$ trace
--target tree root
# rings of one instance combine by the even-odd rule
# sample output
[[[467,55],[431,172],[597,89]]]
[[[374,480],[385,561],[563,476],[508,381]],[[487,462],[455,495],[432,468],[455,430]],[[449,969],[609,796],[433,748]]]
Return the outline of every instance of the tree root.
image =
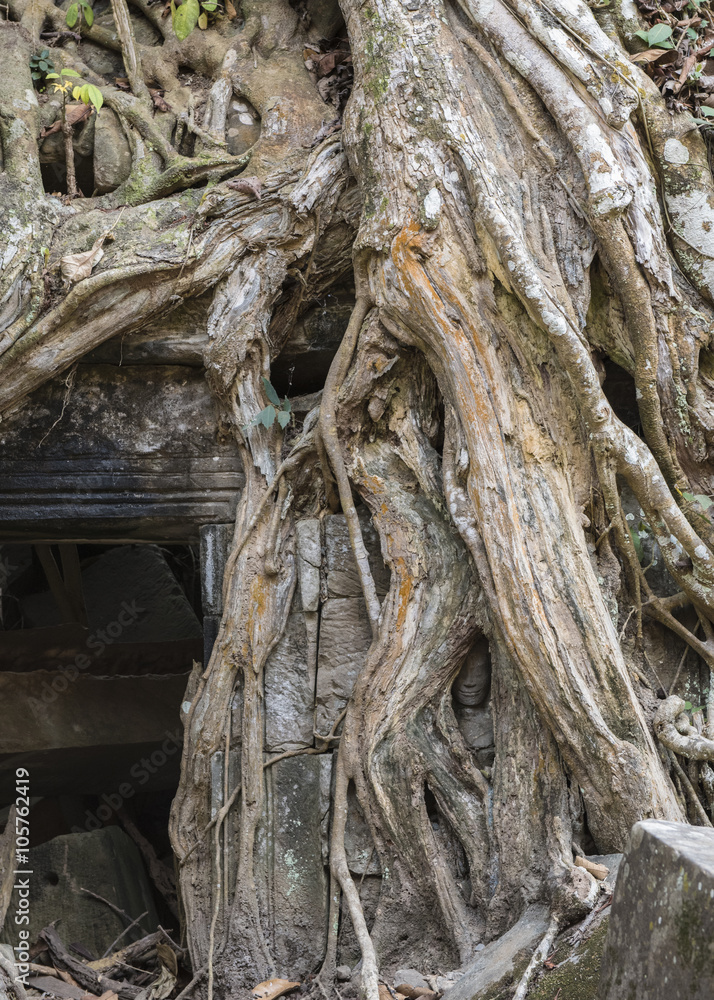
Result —
[[[702,761],[714,761],[714,741],[700,735],[696,729],[690,725],[685,712],[685,701],[677,696],[670,696],[659,706],[653,722],[654,730],[662,744],[670,750],[688,759]]]
[[[530,983],[537,969],[545,960],[550,952],[553,943],[558,932],[559,922],[556,916],[552,915],[546,932],[532,956],[530,961],[519,983],[513,996],[513,1000],[525,1000]]]

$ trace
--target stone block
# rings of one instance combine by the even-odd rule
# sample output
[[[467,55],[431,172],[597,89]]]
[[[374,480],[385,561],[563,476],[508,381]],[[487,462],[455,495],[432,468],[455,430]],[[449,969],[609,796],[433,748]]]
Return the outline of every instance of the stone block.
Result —
[[[348,807],[345,834],[345,847],[349,870],[356,875],[381,875],[381,866],[374,845],[372,835],[352,786],[348,793]]]
[[[372,639],[370,626],[364,602],[358,598],[329,598],[322,607],[318,648],[315,723],[316,731],[324,735],[330,731],[332,725],[346,705],[356,678],[365,661]]]
[[[332,515],[325,518],[325,553],[328,597],[362,597],[362,590],[355,561],[352,552],[345,515]],[[363,538],[368,554],[370,566],[378,594],[382,596],[387,592],[389,585],[389,572],[382,559],[378,535],[365,508],[361,507],[358,512]]]
[[[265,669],[265,749],[269,751],[284,751],[313,745],[313,740],[316,651],[315,647],[316,615],[312,616],[313,620],[306,622],[308,616],[296,611],[289,615],[285,631],[268,659]]]
[[[273,881],[272,901],[274,944],[277,975],[301,980],[321,964],[326,944],[328,895],[328,877],[322,855],[321,806],[321,760],[319,756],[299,756],[280,761],[270,768],[272,786],[273,820]]]
[[[505,980],[512,980],[522,964],[525,969],[532,953],[540,942],[549,926],[549,915],[547,907],[535,904],[528,907],[523,915],[512,928],[496,940],[487,945],[465,969],[454,985],[444,993],[443,1000],[485,1000],[486,996],[496,995],[494,988]]]
[[[709,1000],[714,994],[714,830],[657,820],[646,820],[633,827],[617,880],[603,959],[600,987],[600,1000]]]
[[[315,612],[319,611],[320,597],[321,537],[319,519],[310,518],[297,521],[296,525],[297,545],[297,564],[302,606],[304,611]]]
[[[105,193],[116,189],[129,176],[131,169],[131,150],[118,117],[111,109],[104,107],[97,114],[95,129],[94,158],[94,172],[95,188],[98,193]]]
[[[109,826],[92,832],[63,835],[31,849],[30,858],[33,874],[31,878],[30,940],[35,941],[41,930],[53,921],[59,920],[58,929],[65,944],[80,943],[99,958],[124,929],[127,924],[104,903],[95,900],[79,890],[85,888],[117,905],[133,918],[148,911],[140,926],[129,933],[122,941],[127,943],[156,928],[159,920],[141,857],[133,841],[117,826]]]

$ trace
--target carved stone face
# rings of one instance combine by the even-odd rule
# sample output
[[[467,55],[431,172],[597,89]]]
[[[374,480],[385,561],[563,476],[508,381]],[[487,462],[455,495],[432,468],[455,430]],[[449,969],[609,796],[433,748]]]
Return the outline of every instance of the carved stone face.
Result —
[[[483,637],[476,641],[467,655],[453,686],[454,699],[462,706],[475,708],[481,706],[486,701],[489,691],[491,675],[490,657],[488,641]]]

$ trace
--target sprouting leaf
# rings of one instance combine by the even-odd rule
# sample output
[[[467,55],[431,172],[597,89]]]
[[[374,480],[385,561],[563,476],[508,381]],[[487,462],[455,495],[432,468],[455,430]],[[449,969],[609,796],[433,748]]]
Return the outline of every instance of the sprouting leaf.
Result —
[[[208,17],[206,13],[202,12],[198,19],[198,27],[202,30],[206,30],[208,26]]]
[[[61,75],[71,77],[77,78],[81,78],[80,74],[74,70],[69,68],[65,68],[61,70]]]
[[[291,404],[289,399],[286,396],[280,405],[280,409],[289,412],[291,411]]]
[[[198,0],[186,0],[177,8],[172,0],[171,11],[172,9],[172,22],[175,34],[179,41],[183,41],[191,32],[197,24],[200,13],[200,9]]]
[[[277,412],[277,419],[280,427],[284,429],[288,424],[290,422],[291,416],[289,412],[282,409]]]
[[[202,8],[210,13],[215,12],[218,6],[217,0],[205,0],[201,4]]]
[[[258,415],[258,422],[262,423],[266,428],[270,428],[275,421],[277,413],[275,407],[271,405],[269,405],[262,410]]]
[[[66,20],[67,26],[71,28],[75,26],[77,22],[79,14],[79,3],[74,3],[67,9]]]
[[[59,74],[52,72],[53,73],[48,73],[46,78],[49,80],[53,79],[57,79],[59,78]]]
[[[266,395],[270,402],[276,407],[280,405],[280,400],[276,391],[268,379],[264,377],[260,377],[263,384]]]
[[[101,108],[104,102],[104,98],[99,88],[92,84],[87,84],[86,88],[88,99],[84,102],[88,104],[91,103],[97,110]]]
[[[91,6],[87,3],[82,3],[82,9],[85,20],[88,27],[91,28],[93,24],[94,19],[94,15]]]
[[[652,46],[661,44],[670,38],[673,32],[670,26],[661,23],[655,25],[647,32],[648,38],[648,44]]]
[[[683,490],[682,495],[684,499],[691,502],[695,502],[705,511],[714,505],[714,501],[708,496],[700,494],[693,494]],[[708,112],[710,117],[714,116],[714,109],[710,108],[702,108],[703,113]]]

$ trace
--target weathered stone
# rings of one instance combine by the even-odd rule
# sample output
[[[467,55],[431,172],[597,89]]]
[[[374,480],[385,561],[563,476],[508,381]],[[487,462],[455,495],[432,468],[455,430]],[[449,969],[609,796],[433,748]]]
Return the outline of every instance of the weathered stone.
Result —
[[[273,838],[273,878],[272,901],[274,943],[277,974],[294,979],[301,979],[318,967],[323,957],[326,944],[328,894],[328,880],[322,857],[321,834],[321,758],[314,756],[299,756],[280,761],[268,769],[271,777]]]
[[[100,194],[115,190],[130,174],[132,161],[130,147],[118,117],[111,109],[104,107],[97,113],[95,127],[94,155],[93,159],[95,188]]]
[[[336,968],[335,975],[338,981],[346,982],[350,980],[352,975],[351,968],[347,965],[342,965]]]
[[[394,986],[405,984],[413,989],[422,988],[428,988],[429,985],[422,975],[416,969],[400,969],[394,972],[393,980]]]
[[[269,751],[284,751],[313,745],[315,673],[316,668],[314,642],[309,641],[305,615],[298,611],[289,615],[285,631],[268,659],[265,669],[265,749]]]
[[[315,612],[319,610],[320,596],[321,539],[320,530],[320,520],[311,518],[300,520],[296,523],[297,547],[297,563],[302,607],[304,611]]]
[[[99,644],[165,642],[201,637],[200,623],[160,549],[151,545],[118,545],[105,551],[82,570],[82,585],[90,633],[96,633],[95,643],[89,645],[89,652],[92,657]],[[49,590],[22,599],[22,608],[26,627],[44,627],[61,624],[62,618],[56,602]]]
[[[616,885],[602,967],[600,997],[604,1000],[708,1000],[714,995],[714,830],[655,820],[646,820],[633,827]]]
[[[518,922],[506,933],[483,949],[474,961],[465,968],[454,986],[445,993],[443,1000],[485,1000],[488,992],[503,981],[512,981],[521,964],[526,965],[532,952],[540,942],[548,927],[549,915],[547,906],[533,905],[528,907]]]
[[[328,597],[362,597],[362,590],[356,565],[352,552],[346,520],[343,515],[332,515],[325,518],[325,550]],[[363,539],[368,553],[370,566],[378,594],[385,595],[389,586],[389,573],[382,559],[378,535],[365,508],[361,506],[358,511]]]
[[[67,943],[78,942],[99,958],[126,927],[126,923],[104,903],[91,898],[79,890],[85,888],[117,905],[133,918],[148,911],[140,926],[126,935],[125,942],[135,940],[156,927],[159,920],[141,858],[135,845],[119,827],[111,826],[91,832],[63,835],[30,850],[31,878],[30,940],[36,940],[41,930],[53,921],[58,920],[62,938]]]
[[[259,139],[261,127],[260,117],[255,108],[244,96],[231,100],[226,117],[225,133],[228,150],[232,155],[240,155],[252,146]]]
[[[334,722],[346,705],[358,674],[364,663],[372,638],[364,602],[358,598],[330,598],[322,606],[318,652],[315,727],[318,733],[325,734],[329,732]]]

